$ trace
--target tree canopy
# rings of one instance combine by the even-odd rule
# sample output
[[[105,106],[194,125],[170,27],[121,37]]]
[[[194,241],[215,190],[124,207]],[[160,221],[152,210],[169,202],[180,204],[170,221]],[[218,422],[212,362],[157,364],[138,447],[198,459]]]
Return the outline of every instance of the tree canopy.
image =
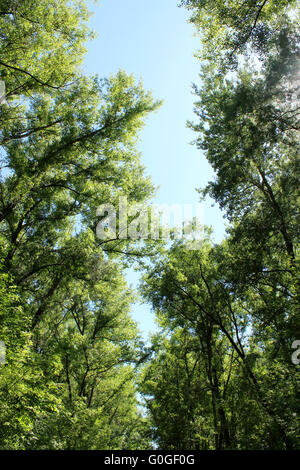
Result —
[[[120,197],[126,198],[129,206],[148,207],[155,189],[142,164],[137,142],[148,115],[161,106],[134,76],[122,70],[109,77],[87,76],[81,67],[88,42],[94,35],[88,24],[90,14],[84,0],[0,0],[0,82],[5,84],[5,99],[0,101],[0,339],[5,348],[0,360],[0,448],[4,450],[76,450],[160,449],[171,450],[287,450],[299,448],[299,371],[292,359],[295,342],[300,339],[299,218],[299,102],[299,7],[294,0],[241,1],[181,0],[200,39],[197,53],[201,80],[193,86],[195,119],[187,124],[194,132],[199,157],[206,158],[214,171],[214,179],[197,190],[203,199],[209,194],[224,212],[228,223],[225,239],[214,245],[207,226],[196,251],[186,240],[139,240],[120,237],[120,225],[114,237],[103,240],[97,236],[98,208],[108,204],[117,208]],[[135,261],[142,276],[139,295],[154,308],[159,328],[147,346],[130,314],[138,293],[127,286],[125,268]]]

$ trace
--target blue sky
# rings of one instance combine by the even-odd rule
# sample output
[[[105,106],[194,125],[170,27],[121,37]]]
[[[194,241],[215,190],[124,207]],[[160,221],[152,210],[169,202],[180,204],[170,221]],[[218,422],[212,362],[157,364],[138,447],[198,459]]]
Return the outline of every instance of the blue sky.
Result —
[[[141,135],[139,149],[142,153],[142,161],[158,190],[154,202],[158,204],[197,204],[200,200],[195,188],[204,187],[209,180],[213,178],[213,172],[200,151],[190,144],[195,135],[186,125],[187,120],[193,120],[193,102],[195,98],[190,90],[193,82],[199,84],[199,62],[192,56],[200,46],[199,38],[195,37],[192,25],[187,23],[188,15],[186,10],[177,6],[180,0],[103,0],[98,3],[89,2],[90,10],[94,12],[90,25],[99,35],[93,42],[88,44],[88,51],[84,66],[85,73],[97,74],[101,77],[106,77],[122,69],[142,79],[146,90],[152,90],[155,99],[161,99],[165,102],[162,107],[148,118],[146,126]],[[224,235],[224,219],[217,207],[211,207],[212,201],[208,201],[204,208],[204,223],[213,227],[215,241],[220,241]],[[148,305],[134,305],[132,314],[139,324],[145,337],[154,327],[153,316]],[[134,286],[137,282],[137,276],[130,272],[127,278]]]

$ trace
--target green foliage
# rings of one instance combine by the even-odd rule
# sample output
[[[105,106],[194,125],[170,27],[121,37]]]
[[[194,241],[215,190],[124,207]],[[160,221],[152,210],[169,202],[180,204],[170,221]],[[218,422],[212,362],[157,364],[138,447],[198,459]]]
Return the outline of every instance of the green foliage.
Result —
[[[84,55],[85,49],[84,43],[92,36],[87,27],[89,15],[85,2],[81,0],[51,0],[50,2],[43,0],[1,0],[0,4],[1,26],[0,41],[1,68],[0,77],[6,82],[7,96],[12,97],[23,95],[28,96],[30,92],[46,89],[47,91],[58,90],[74,79]]]
[[[153,338],[154,359],[145,368],[140,388],[145,397],[153,428],[154,437],[162,448],[175,449],[282,449],[297,447],[297,432],[293,422],[299,410],[297,399],[297,375],[288,352],[290,314],[280,315],[279,305],[282,301],[276,294],[268,296],[257,292],[257,284],[245,286],[238,276],[240,266],[232,257],[232,247],[227,241],[215,247],[205,241],[198,252],[189,251],[181,242],[175,244],[147,270],[142,287],[143,296],[151,302],[157,313],[162,330],[162,338]],[[257,308],[262,297],[268,308],[277,307],[276,317],[271,319]],[[278,322],[286,329],[278,332]]]
[[[148,115],[160,106],[135,78],[122,70],[109,78],[85,77],[80,68],[87,40],[92,37],[87,25],[89,14],[83,0],[0,1],[0,79],[5,82],[6,102],[0,102],[0,143],[2,148],[0,175],[0,338],[7,352],[0,365],[0,449],[150,449],[154,443],[161,449],[185,450],[230,449],[295,449],[299,447],[299,374],[291,359],[293,341],[299,339],[300,286],[299,281],[299,36],[296,1],[232,1],[188,0],[180,2],[192,12],[191,18],[202,38],[201,87],[194,86],[197,122],[188,124],[196,133],[195,143],[215,170],[215,179],[198,192],[212,197],[227,214],[229,225],[226,239],[218,245],[211,244],[208,229],[198,251],[191,251],[185,241],[175,241],[168,249],[160,243],[118,239],[99,240],[96,235],[97,209],[103,204],[116,204],[121,195],[131,204],[148,202],[154,190],[141,162],[136,141]],[[126,285],[123,268],[137,258],[144,275],[140,293],[155,309],[160,329],[146,349],[129,311],[136,295]],[[139,404],[137,390],[143,397],[146,414]]]
[[[0,77],[5,83],[7,102],[0,105],[1,180],[0,213],[1,262],[0,305],[0,340],[6,344],[6,363],[1,365],[0,392],[2,405],[0,415],[1,427],[0,448],[7,449],[117,449],[151,447],[147,421],[140,413],[136,395],[135,372],[142,357],[141,343],[137,329],[129,314],[134,297],[126,285],[122,271],[123,260],[113,261],[118,255],[131,249],[127,240],[100,241],[96,236],[97,210],[101,204],[115,204],[121,195],[126,196],[129,203],[144,202],[152,195],[153,187],[141,164],[136,142],[147,115],[159,105],[135,78],[122,71],[106,79],[83,76],[79,67],[83,57],[85,41],[90,37],[86,24],[89,16],[84,2],[60,0],[35,2],[29,1],[0,2],[1,47]],[[133,250],[140,256],[143,252],[143,246]]]
[[[229,223],[226,240],[214,246],[205,238],[198,252],[190,251],[188,245],[177,242],[146,267],[142,290],[145,299],[151,302],[161,327],[161,333],[152,339],[153,359],[144,367],[140,388],[144,395],[155,439],[160,447],[170,449],[292,449],[299,448],[299,372],[291,360],[292,344],[300,335],[299,312],[300,303],[299,264],[299,35],[296,1],[232,2],[188,0],[180,2],[192,12],[191,20],[201,36],[201,86],[194,86],[196,123],[188,123],[196,133],[195,145],[202,151],[215,172],[215,179],[199,191],[204,198],[208,193],[226,213]]]
[[[198,57],[208,62],[222,72],[237,67],[241,58],[255,54],[263,60],[276,46],[278,35],[287,30],[291,32],[297,24],[297,16],[300,12],[296,0],[244,0],[240,1],[232,0],[225,2],[221,0],[182,0],[180,5],[191,11],[190,21],[195,27],[201,38],[201,49]]]

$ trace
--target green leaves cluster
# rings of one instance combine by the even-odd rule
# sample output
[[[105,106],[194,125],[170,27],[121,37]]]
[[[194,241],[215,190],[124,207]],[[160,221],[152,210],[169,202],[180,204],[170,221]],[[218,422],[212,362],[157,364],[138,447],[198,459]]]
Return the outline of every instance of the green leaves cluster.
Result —
[[[131,249],[126,240],[99,240],[96,235],[97,209],[101,204],[115,204],[121,195],[126,196],[129,203],[144,202],[153,192],[151,181],[145,174],[136,145],[139,133],[149,112],[154,111],[159,105],[135,78],[122,71],[106,79],[84,76],[80,68],[86,42],[91,36],[87,26],[89,14],[84,2],[59,0],[49,2],[17,1],[0,1],[1,50],[0,77],[5,83],[7,102],[0,105],[0,139],[1,149],[0,211],[1,267],[0,339],[5,342],[7,349],[6,363],[0,366],[1,424],[0,448],[7,449],[100,449],[142,448],[149,445],[147,422],[142,416],[136,396],[135,371],[141,359],[142,346],[136,326],[128,314],[134,297],[124,281],[123,260],[114,260],[118,255]]]
[[[214,246],[206,236],[199,251],[190,251],[184,242],[176,243],[147,267],[142,287],[143,294],[156,311],[161,330],[153,340],[153,359],[145,366],[140,385],[150,416],[154,438],[162,449],[294,449],[299,447],[299,371],[292,362],[292,344],[300,335],[299,310],[300,305],[299,252],[299,34],[296,2],[228,2],[192,1],[181,2],[192,12],[191,21],[201,36],[201,82],[199,86],[194,85],[196,121],[188,124],[196,133],[195,144],[208,160],[215,173],[215,178],[199,191],[202,196],[210,195],[226,213],[228,223],[226,240]]]
[[[275,48],[280,34],[285,31],[292,32],[297,23],[297,2],[293,0],[244,0],[240,1],[232,0],[226,2],[219,0],[182,0],[180,6],[186,7],[191,13],[190,21],[195,27],[201,38],[201,48],[198,55],[201,59],[207,61],[224,72],[229,69],[235,69],[238,65],[242,55],[250,56],[256,53],[262,60]]]
[[[215,178],[199,191],[203,197],[209,194],[225,212],[229,223],[225,241],[213,246],[208,229],[198,251],[191,251],[185,241],[175,241],[168,248],[157,242],[152,260],[145,258],[147,245],[131,240],[115,239],[101,240],[96,237],[97,209],[103,204],[116,204],[121,195],[131,204],[148,202],[154,188],[141,163],[136,140],[148,114],[160,106],[137,80],[122,71],[108,78],[86,77],[80,69],[87,41],[92,35],[87,26],[89,14],[83,1],[0,1],[0,80],[5,82],[7,103],[0,103],[0,340],[6,344],[6,362],[0,365],[0,448],[5,449],[147,449],[155,445],[164,449],[295,449],[299,447],[299,376],[291,359],[293,342],[300,336],[299,229],[299,46],[298,11],[296,1],[232,1],[188,0],[181,3],[191,11],[191,20],[202,39],[200,86],[194,86],[196,121],[188,124],[195,132],[195,142],[215,171]],[[135,296],[125,282],[123,269],[136,255],[145,274],[140,291],[156,312],[160,330],[152,339],[152,345],[145,349],[129,311]],[[147,414],[141,410],[137,389],[144,398]]]

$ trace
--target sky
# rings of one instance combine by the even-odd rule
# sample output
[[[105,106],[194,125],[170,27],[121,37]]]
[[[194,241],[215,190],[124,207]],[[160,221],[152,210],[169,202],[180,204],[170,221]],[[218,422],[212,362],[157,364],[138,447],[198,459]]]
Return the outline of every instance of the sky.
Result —
[[[134,74],[137,79],[142,79],[145,89],[151,90],[155,99],[164,100],[160,109],[148,117],[145,128],[140,135],[139,150],[142,154],[142,161],[157,190],[153,203],[160,204],[196,204],[200,201],[196,188],[203,188],[213,177],[213,172],[201,151],[191,144],[196,135],[186,127],[186,120],[194,120],[193,105],[195,98],[192,93],[191,85],[201,83],[198,74],[200,70],[199,63],[193,54],[200,48],[200,39],[194,36],[193,26],[187,22],[189,13],[183,8],[178,7],[179,0],[103,0],[96,3],[89,2],[89,8],[94,13],[89,24],[97,32],[97,38],[87,45],[88,52],[84,64],[84,71],[88,74],[97,74],[102,78],[114,74],[120,69]],[[212,207],[213,201],[209,200],[204,205],[204,223],[213,227],[213,240],[218,243],[224,236],[224,218],[217,206]],[[132,309],[132,314],[145,338],[155,329],[154,316],[149,305],[143,304],[135,304]],[[135,287],[138,282],[138,275],[130,271],[127,276],[128,282]]]

